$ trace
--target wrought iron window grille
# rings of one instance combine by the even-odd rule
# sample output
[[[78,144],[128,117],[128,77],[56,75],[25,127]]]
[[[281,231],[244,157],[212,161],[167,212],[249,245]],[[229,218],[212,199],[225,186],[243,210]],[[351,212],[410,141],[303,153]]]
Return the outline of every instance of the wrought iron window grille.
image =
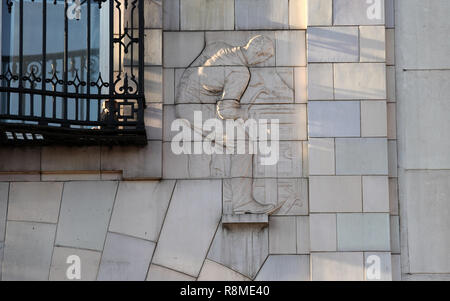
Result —
[[[145,101],[144,88],[144,0],[83,0],[76,3],[69,0],[3,0],[1,13],[2,31],[0,86],[0,145],[143,145],[147,143],[144,120]],[[74,19],[69,18],[72,9],[80,9],[81,17]],[[34,37],[36,32],[40,33],[41,37]],[[33,13],[32,21],[28,18]]]

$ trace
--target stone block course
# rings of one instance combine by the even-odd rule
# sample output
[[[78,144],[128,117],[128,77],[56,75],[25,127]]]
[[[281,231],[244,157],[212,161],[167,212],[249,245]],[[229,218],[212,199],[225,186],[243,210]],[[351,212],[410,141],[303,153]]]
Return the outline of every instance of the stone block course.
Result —
[[[371,2],[356,0],[334,0],[333,5],[333,19],[334,25],[385,25],[385,13],[384,0]]]
[[[335,146],[333,138],[310,138],[309,143],[309,147],[308,151],[309,157],[309,175],[335,175]]]
[[[383,138],[364,138],[360,139],[356,138],[336,138],[336,175],[388,175],[388,150],[387,139]]]
[[[359,62],[359,34],[358,27],[309,27],[307,32],[308,38],[308,63],[329,62]]]
[[[222,212],[222,181],[210,180],[197,181],[178,181],[175,188],[154,256],[153,263],[161,265],[184,273],[193,277],[197,277],[212,241],[220,220]]]
[[[235,15],[236,22],[235,26],[237,30],[260,29],[287,29],[289,26],[289,0],[240,0],[235,2],[235,6],[236,16]]]
[[[360,62],[386,62],[386,38],[385,36],[386,30],[384,26],[362,26],[359,28],[360,50]]]
[[[269,254],[296,254],[296,217],[292,216],[286,217],[282,217],[270,217],[269,222]]]
[[[234,30],[234,0],[180,0],[181,22],[181,30]]]
[[[343,102],[333,101],[334,102],[324,101],[316,101],[314,102],[310,101],[308,105],[308,113],[309,135],[311,137],[361,137],[360,105],[360,102],[347,101]]]
[[[368,213],[360,214],[351,214],[343,213],[337,215],[337,235],[338,251],[390,251],[390,227],[389,214]]]
[[[62,195],[63,183],[42,183],[37,182],[23,183],[10,183],[10,186],[8,216],[8,220],[52,223],[57,223]]]
[[[364,100],[368,99],[379,100],[386,99],[386,65],[383,63],[338,63],[334,65],[334,83],[335,99],[341,100],[358,99]]]
[[[334,100],[334,79],[333,64],[314,64],[310,63],[312,64],[308,64],[308,100]]]
[[[347,212],[362,212],[361,177],[355,176],[346,177],[338,176],[310,176],[310,211],[313,213],[324,213]],[[328,189],[324,189],[325,186]]]
[[[330,253],[315,253],[311,254],[311,269],[312,273],[311,277],[313,281],[364,281],[364,254],[361,252],[332,252]]]
[[[39,223],[19,222],[9,221],[7,225],[6,239],[5,244],[2,271],[2,280],[7,281],[44,281],[48,280],[56,229],[56,225]]]
[[[309,256],[305,255],[270,255],[258,274],[255,280],[258,281],[310,281],[310,260]]]
[[[70,256],[74,255],[79,257],[81,262],[81,281],[95,281],[96,279],[100,262],[101,254],[100,252],[79,249],[59,247],[55,247],[53,253],[49,279],[51,281],[60,281],[79,280],[77,279],[67,279],[67,270],[71,264],[66,262]]]
[[[116,193],[117,187],[117,182],[107,181],[90,181],[86,182],[65,182],[60,212],[56,242],[57,246],[73,247],[101,251],[103,247]]]
[[[337,251],[336,236],[336,214],[310,214],[310,247],[312,252],[321,251]]]
[[[131,237],[113,233],[108,233],[101,259],[97,280],[104,281],[141,281],[145,280],[155,246],[155,243]]]
[[[164,181],[160,182],[120,182],[109,229],[110,231],[127,235],[156,242],[158,238],[174,187],[176,181]]]
[[[362,137],[387,137],[387,106],[385,101],[361,101],[361,133]]]

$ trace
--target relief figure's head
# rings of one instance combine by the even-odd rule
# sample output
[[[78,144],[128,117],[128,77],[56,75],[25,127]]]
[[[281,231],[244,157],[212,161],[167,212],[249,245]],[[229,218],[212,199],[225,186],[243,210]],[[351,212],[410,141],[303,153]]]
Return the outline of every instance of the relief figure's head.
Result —
[[[274,45],[273,41],[268,37],[261,35],[259,35],[254,37],[249,41],[247,45],[242,48],[246,57],[249,65],[254,65],[265,62],[273,56],[275,52]]]

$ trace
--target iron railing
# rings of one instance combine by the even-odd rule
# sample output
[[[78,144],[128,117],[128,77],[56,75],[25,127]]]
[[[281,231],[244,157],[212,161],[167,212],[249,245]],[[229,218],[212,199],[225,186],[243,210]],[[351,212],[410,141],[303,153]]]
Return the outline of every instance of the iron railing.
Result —
[[[22,0],[3,0],[2,22],[4,26],[8,20],[18,20],[19,26],[15,28],[14,36],[17,49],[13,55],[2,53],[2,63],[0,77],[0,145],[40,145],[59,144],[63,145],[124,144],[146,144],[144,117],[145,104],[144,87],[144,0],[86,0],[76,3],[83,8],[83,13],[87,14],[84,20],[86,28],[85,49],[71,50],[68,45],[71,37],[69,22],[77,22],[77,20],[69,20],[68,10],[74,8],[70,0]],[[28,5],[37,4],[42,11],[42,23],[35,26],[42,26],[42,53],[38,55],[28,55],[24,53],[24,32],[27,28],[24,24],[24,2]],[[48,33],[49,11],[51,5],[60,5],[64,14],[63,22],[64,34],[62,52],[47,52],[49,38]],[[95,22],[99,28],[93,28],[92,21],[94,8],[101,18],[99,22]],[[96,40],[97,48],[93,48],[93,34],[97,35],[103,31],[102,41]],[[4,34],[13,35],[7,32],[11,28],[2,28]]]

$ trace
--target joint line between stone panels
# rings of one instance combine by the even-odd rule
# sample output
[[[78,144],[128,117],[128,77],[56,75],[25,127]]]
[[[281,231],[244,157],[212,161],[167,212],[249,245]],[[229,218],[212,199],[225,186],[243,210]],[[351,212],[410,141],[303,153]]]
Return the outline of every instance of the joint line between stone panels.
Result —
[[[162,222],[161,227],[159,230],[157,238],[155,243],[155,247],[152,255],[150,261],[148,269],[147,268],[146,279],[147,279],[149,274],[150,266],[152,265],[153,259],[155,255],[158,245],[163,228],[165,224],[166,219],[168,214],[174,193],[175,190],[178,182],[178,180],[169,180],[171,181],[175,182],[174,183],[170,197]]]
[[[151,263],[150,265],[154,265],[171,271],[187,276],[191,278],[193,278],[197,280],[197,278],[184,272],[177,270],[176,269],[165,266],[164,265]]]
[[[157,243],[155,241],[147,239],[133,235],[126,234],[114,231],[108,231],[108,233],[116,234],[119,235],[124,236],[135,239],[144,241],[149,242]]]
[[[267,261],[269,257],[272,254],[268,254],[259,268],[257,272],[254,277],[250,278],[252,281],[256,281],[255,280],[259,274],[261,270]]]
[[[100,251],[101,253],[99,262],[99,266],[97,270],[96,277],[96,281],[99,275],[99,272],[102,260],[105,247],[108,234],[112,218],[117,197],[120,183],[120,181],[115,181],[117,184],[114,199],[112,206],[111,212],[106,230],[106,232],[103,244],[102,250]]]
[[[197,276],[194,278],[198,279],[206,261],[208,259],[208,255],[213,244],[220,227],[222,226],[222,217],[221,217],[215,231],[208,248],[206,253],[204,259]],[[222,182],[222,214],[223,212],[223,180]],[[221,265],[223,265],[222,263]]]
[[[57,234],[58,232],[59,227],[58,227],[60,219],[63,202],[63,198],[66,182],[63,182],[62,185],[60,200],[59,206],[58,215],[57,221],[55,229],[55,236],[53,242],[52,250],[51,255],[50,264],[48,276],[48,280],[50,280],[51,268],[53,261],[54,252],[56,245]]]

